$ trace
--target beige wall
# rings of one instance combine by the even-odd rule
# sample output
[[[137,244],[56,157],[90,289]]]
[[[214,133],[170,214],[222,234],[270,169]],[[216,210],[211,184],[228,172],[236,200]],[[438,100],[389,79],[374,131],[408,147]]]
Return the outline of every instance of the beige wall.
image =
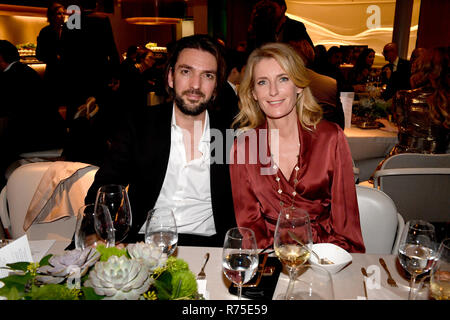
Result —
[[[392,41],[392,36],[395,11],[395,0],[337,0],[333,1],[319,0],[305,0],[301,1],[291,0],[287,0],[287,13],[292,18],[301,21],[305,24],[307,31],[315,45],[322,44],[327,48],[336,45],[366,45],[375,50],[376,54],[375,64],[386,64],[382,55],[382,50],[385,44]],[[409,58],[416,44],[420,7],[420,0],[414,0],[408,50],[408,58]],[[375,5],[379,7],[380,11],[380,28],[367,28],[367,20],[372,14],[367,12],[368,6]]]
[[[28,43],[32,43],[36,44],[38,35],[40,31],[43,27],[47,25],[47,21],[46,17],[38,17],[16,16],[12,16],[0,15],[0,39],[8,40],[15,45]]]

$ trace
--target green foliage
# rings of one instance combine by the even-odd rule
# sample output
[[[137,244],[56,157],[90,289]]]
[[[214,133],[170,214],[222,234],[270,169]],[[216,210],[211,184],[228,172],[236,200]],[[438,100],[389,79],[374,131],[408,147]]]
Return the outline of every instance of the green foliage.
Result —
[[[171,298],[172,294],[172,275],[168,272],[163,272],[154,283],[154,287],[156,288],[157,296],[159,300],[168,300]]]
[[[110,258],[108,257],[114,256],[114,255],[119,257],[123,255],[125,255],[128,257],[129,257],[126,249],[120,249],[115,247],[107,248],[103,245],[99,245],[96,249],[101,255],[100,261],[104,262],[108,260]]]
[[[28,262],[18,262],[16,263],[6,264],[9,269],[18,271],[22,271],[26,272],[28,267],[31,264]]]
[[[173,257],[169,257],[166,265],[166,269],[155,281],[154,285],[158,299],[163,300],[186,299],[192,299],[197,292],[197,284],[195,276],[189,269],[189,265],[184,260]]]
[[[49,265],[49,259],[54,255],[50,254],[45,256],[40,260],[39,265],[40,266],[42,267],[43,266]]]
[[[0,280],[4,285],[0,290],[0,296],[3,296],[10,300],[102,300],[104,296],[97,295],[93,288],[81,286],[81,289],[70,289],[66,282],[59,284],[42,284],[36,280],[36,276],[39,275],[39,266],[48,265],[52,254],[42,258],[39,263],[20,262],[7,265],[7,269],[15,272]],[[197,284],[195,276],[189,269],[189,265],[184,260],[170,257],[163,268],[158,268],[152,276],[155,280],[151,288],[147,293],[147,298],[152,299],[168,300],[175,299],[202,299],[202,296],[197,293]],[[120,256],[125,255],[129,258],[126,249],[110,248],[104,246],[100,246],[96,248],[101,254],[101,261],[105,261],[111,256],[115,255]],[[81,278],[81,285],[87,280],[88,274]]]
[[[174,272],[189,270],[189,266],[188,263],[181,259],[173,257],[169,257],[166,264],[167,268],[167,272],[168,271],[171,273],[176,273]]]
[[[79,300],[79,295],[78,290],[73,290],[69,289],[66,285],[56,284],[48,284],[39,287],[34,285],[32,286],[31,291],[29,295],[32,300]]]
[[[96,294],[94,289],[90,287],[82,287],[82,289],[83,295],[85,300],[101,300],[105,297]]]

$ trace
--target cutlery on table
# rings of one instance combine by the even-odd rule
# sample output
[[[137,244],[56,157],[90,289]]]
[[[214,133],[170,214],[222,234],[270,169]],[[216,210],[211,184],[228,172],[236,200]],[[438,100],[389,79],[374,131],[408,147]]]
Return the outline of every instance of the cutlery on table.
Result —
[[[387,283],[391,286],[394,287],[398,287],[396,282],[392,277],[390,272],[383,258],[380,258],[379,261],[381,265],[384,269],[388,275]]]
[[[367,291],[365,277],[366,278],[369,277],[365,268],[363,267],[362,266],[361,271],[362,273],[365,278],[364,277],[363,282],[364,293],[365,295],[367,301],[368,299],[368,295]]]
[[[200,271],[197,276],[197,280],[204,280],[206,277],[206,273],[205,275],[204,269],[209,259],[210,254],[208,253],[206,253],[204,258],[204,262],[202,267]]]

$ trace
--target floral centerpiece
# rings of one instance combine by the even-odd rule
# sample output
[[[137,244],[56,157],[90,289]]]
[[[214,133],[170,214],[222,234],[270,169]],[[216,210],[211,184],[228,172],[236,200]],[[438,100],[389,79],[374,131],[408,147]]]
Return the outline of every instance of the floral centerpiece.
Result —
[[[12,273],[8,276],[0,280],[4,284],[0,289],[0,295],[11,300],[99,300],[104,299],[127,300],[163,300],[204,299],[198,292],[195,275],[190,271],[187,263],[182,259],[170,257],[163,253],[160,248],[151,243],[140,242],[135,244],[129,244],[124,250],[115,247],[109,248],[101,245],[96,248],[77,249],[68,251],[61,255],[47,255],[38,263],[20,262],[6,265]]]
[[[383,99],[375,97],[362,97],[358,103],[353,104],[352,112],[355,117],[354,122],[358,124],[360,122],[366,122],[373,123],[377,119],[382,118],[386,118],[390,111],[391,101],[384,101]]]

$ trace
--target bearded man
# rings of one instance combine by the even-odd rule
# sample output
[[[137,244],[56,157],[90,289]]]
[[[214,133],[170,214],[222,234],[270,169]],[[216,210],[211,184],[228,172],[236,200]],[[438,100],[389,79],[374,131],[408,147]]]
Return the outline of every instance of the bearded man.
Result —
[[[170,103],[149,107],[131,116],[112,144],[110,152],[98,172],[85,200],[86,203],[94,203],[98,188],[107,184],[118,184],[130,187],[128,191],[132,212],[132,227],[124,242],[142,241],[148,212],[153,208],[168,207],[173,211],[177,226],[179,245],[202,246],[222,246],[225,234],[228,229],[235,226],[235,222],[228,165],[225,158],[228,154],[225,130],[231,126],[222,114],[218,114],[212,106],[225,78],[225,64],[221,49],[213,39],[205,35],[195,35],[180,39],[171,47],[166,68],[166,88],[172,99]]]

